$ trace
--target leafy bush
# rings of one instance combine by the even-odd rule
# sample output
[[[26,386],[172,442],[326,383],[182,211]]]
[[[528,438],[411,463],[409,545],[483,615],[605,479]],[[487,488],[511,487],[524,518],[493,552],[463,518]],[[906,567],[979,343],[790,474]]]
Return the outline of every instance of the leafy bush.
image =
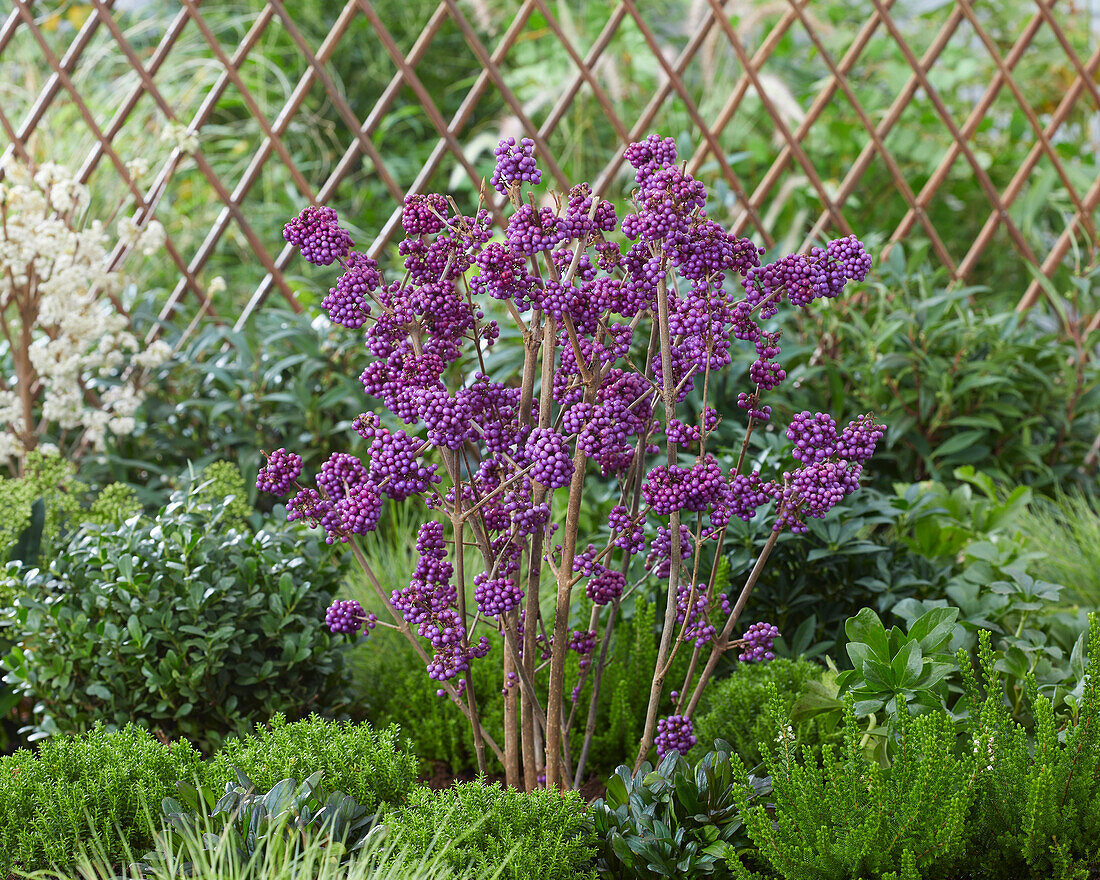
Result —
[[[347,794],[371,812],[381,804],[395,804],[403,802],[414,783],[418,767],[417,757],[398,748],[399,730],[395,725],[383,730],[374,730],[370,725],[332,722],[313,715],[294,723],[287,723],[283,714],[275,714],[268,727],[258,724],[254,733],[245,737],[228,739],[206,766],[204,779],[217,790],[237,780],[235,768],[252,780],[258,790],[266,790],[287,777],[301,781],[317,772],[324,773],[319,786],[327,791],[337,790]]]
[[[784,712],[790,712],[808,682],[819,680],[824,668],[812,662],[779,657],[768,663],[738,664],[732,675],[714,682],[704,694],[694,719],[695,732],[698,742],[695,751],[708,750],[716,739],[730,743],[730,750],[751,767],[763,760],[757,744],[768,737],[770,729],[767,717],[761,710],[770,684],[776,686]],[[798,724],[794,733],[798,742],[812,746],[820,743],[822,736],[821,724],[811,720]]]
[[[253,724],[279,710],[296,719],[311,710],[343,702],[342,653],[334,649],[322,617],[339,580],[340,568],[329,552],[301,539],[301,530],[284,524],[253,534],[222,530],[224,504],[202,505],[182,492],[152,520],[131,520],[118,529],[90,528],[77,534],[45,570],[28,570],[14,608],[8,610],[14,647],[5,660],[6,680],[37,702],[40,734],[86,730],[99,718],[114,728],[133,721],[173,737],[186,735],[207,752],[227,733],[247,733]]]
[[[746,843],[737,807],[741,781],[730,762],[730,745],[719,740],[694,768],[676,750],[668,754],[655,769],[646,761],[633,776],[629,767],[620,766],[608,782],[606,797],[593,803],[591,814],[597,837],[598,865],[601,875],[619,880],[654,880],[668,878],[728,877],[723,858],[727,845]],[[766,779],[749,779],[755,795],[768,794],[770,787]]]
[[[74,864],[81,845],[92,835],[98,838],[105,857],[117,861],[125,856],[127,843],[132,849],[152,844],[149,820],[155,815],[159,799],[174,791],[176,781],[193,778],[199,771],[202,757],[184,740],[164,746],[147,731],[133,725],[112,733],[99,723],[86,734],[51,739],[41,743],[36,753],[23,749],[0,759],[0,872],[45,869],[55,862],[60,868]]]
[[[420,787],[412,793],[408,806],[386,817],[386,825],[400,842],[416,852],[429,853],[448,842],[452,843],[447,860],[459,878],[482,878],[504,864],[503,880],[593,880],[594,837],[587,825],[583,801],[578,793],[539,789],[528,793],[481,781],[458,784],[439,792]]]
[[[910,707],[910,711],[919,712],[943,708],[947,705],[948,676],[956,670],[954,660],[947,648],[959,627],[955,623],[959,613],[957,608],[935,607],[910,624],[906,632],[895,626],[887,630],[874,612],[867,607],[846,622],[845,630],[848,640],[845,648],[853,668],[835,674],[832,667],[821,681],[811,682],[802,698],[797,701],[790,714],[800,725],[814,718],[830,732],[841,722],[845,709],[845,695],[851,696],[853,713],[860,718],[869,717],[867,734],[862,738],[866,750],[884,764],[889,743],[898,730],[899,707]]]
[[[239,468],[235,463],[228,461],[215,461],[205,467],[202,471],[199,484],[195,489],[196,500],[201,504],[207,504],[213,507],[224,507],[219,521],[223,528],[243,531],[247,528],[249,518],[253,510],[252,506],[248,501],[248,488]]]
[[[952,474],[956,482],[951,485],[935,481],[894,485],[895,494],[890,503],[897,516],[895,528],[898,539],[912,550],[928,558],[958,561],[973,543],[984,541],[999,543],[1019,543],[1022,533],[1023,519],[1034,496],[1027,486],[1016,486],[1010,490],[996,484],[989,474],[967,465],[955,469]]]
[[[187,339],[177,357],[157,370],[144,405],[147,416],[130,437],[120,438],[94,468],[88,467],[89,478],[102,482],[121,480],[141,486],[146,503],[160,502],[189,461],[198,471],[220,458],[237,464],[246,479],[244,502],[256,501],[255,474],[262,462],[260,450],[301,445],[305,437],[331,435],[349,424],[367,405],[361,385],[340,365],[350,363],[356,346],[350,337],[324,331],[328,320],[296,314],[272,304],[255,313],[240,332],[211,322]],[[307,452],[307,464],[320,464]]]
[[[167,865],[173,861],[169,855],[181,856],[197,846],[208,852],[226,852],[232,867],[238,871],[272,855],[290,864],[300,860],[311,844],[323,849],[327,858],[345,863],[353,852],[363,847],[374,826],[375,817],[347,794],[322,788],[323,771],[317,771],[300,783],[294,779],[283,779],[266,791],[238,769],[235,780],[225,784],[225,792],[219,799],[213,788],[182,783],[178,787],[183,801],[168,797],[162,803],[166,827],[155,851],[146,854],[145,859]],[[186,874],[194,872],[194,863],[179,860]],[[148,861],[135,866],[143,871],[152,869]],[[322,790],[331,791],[326,798]]]
[[[913,519],[936,509],[930,502],[922,502],[922,487],[918,484],[898,485],[897,492],[912,496],[911,503],[899,503],[898,498],[867,487],[839,504],[841,515],[827,519],[808,519],[806,535],[781,534],[750,600],[747,613],[763,616],[778,626],[792,655],[816,656],[842,645],[844,621],[865,606],[884,614],[904,598],[940,596],[956,568],[956,560],[916,549],[905,541]],[[731,549],[729,556],[733,581],[744,580],[756,559],[753,551],[769,527],[766,522],[733,520],[729,527]]]
[[[1051,503],[1020,486],[1007,493],[995,486],[989,476],[965,465],[953,473],[961,484],[952,489],[935,482],[899,489],[893,505],[905,511],[899,523],[899,539],[916,552],[953,563],[954,570],[940,591],[899,599],[889,611],[910,624],[934,608],[958,608],[958,624],[949,649],[975,649],[979,630],[992,631],[995,648],[1003,654],[998,667],[1006,674],[1009,697],[1016,719],[1031,725],[1025,693],[1025,675],[1033,673],[1040,689],[1058,708],[1077,687],[1084,670],[1085,612],[1068,611],[1060,582],[1041,579],[1045,572],[1057,575],[1061,569],[1051,566],[1052,553],[1072,551],[1072,547],[1039,545],[1029,504],[1043,511]],[[1052,541],[1066,534],[1064,522],[1061,529],[1051,523],[1049,533]]]
[[[1043,328],[1040,316],[972,307],[972,298],[990,295],[984,287],[945,289],[940,278],[926,273],[910,274],[889,265],[860,308],[823,311],[823,327],[811,331],[814,345],[822,328],[829,345],[814,356],[807,347],[800,384],[805,408],[832,412],[838,420],[870,409],[890,427],[876,465],[876,480],[941,479],[963,464],[979,465],[998,482],[1031,484],[1046,490],[1073,480],[1088,482],[1096,466],[1085,463],[1100,428],[1100,364],[1065,335]]]

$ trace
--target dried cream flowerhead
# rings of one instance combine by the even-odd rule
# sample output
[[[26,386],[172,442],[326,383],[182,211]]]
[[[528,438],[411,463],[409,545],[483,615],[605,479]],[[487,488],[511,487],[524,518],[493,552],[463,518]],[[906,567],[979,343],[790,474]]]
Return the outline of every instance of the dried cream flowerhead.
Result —
[[[63,167],[49,162],[33,170],[10,156],[2,161],[6,179],[0,182],[0,313],[5,324],[7,346],[0,345],[0,460],[18,459],[57,431],[70,456],[87,447],[101,448],[109,434],[131,434],[143,396],[136,383],[143,369],[161,364],[171,352],[163,342],[144,349],[129,329],[128,317],[117,312],[110,297],[122,288],[121,275],[108,269],[112,243],[101,222],[87,219],[89,192]],[[164,228],[156,221],[124,217],[117,225],[118,240],[127,247],[150,255],[164,246]]]

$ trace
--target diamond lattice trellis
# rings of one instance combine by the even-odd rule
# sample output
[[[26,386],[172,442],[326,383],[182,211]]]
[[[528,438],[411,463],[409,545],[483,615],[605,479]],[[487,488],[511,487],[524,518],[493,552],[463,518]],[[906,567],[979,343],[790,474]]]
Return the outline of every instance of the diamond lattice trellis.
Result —
[[[660,127],[696,145],[687,167],[719,189],[715,217],[766,245],[805,246],[826,234],[860,232],[870,219],[889,220],[884,250],[919,235],[955,280],[980,281],[994,259],[1052,278],[1077,248],[1093,252],[1097,244],[1100,46],[1087,18],[1067,0],[1002,3],[864,0],[829,18],[831,4],[794,0],[626,0],[593,4],[521,0],[454,0],[410,2],[252,0],[251,13],[209,1],[52,3],[15,0],[0,29],[0,70],[4,72],[0,117],[4,151],[31,160],[60,157],[96,190],[111,190],[144,221],[156,216],[169,230],[162,317],[234,310],[238,327],[274,291],[298,309],[298,281],[289,274],[292,255],[264,206],[369,200],[380,221],[371,249],[377,255],[394,236],[403,195],[461,181],[471,199],[491,167],[491,145],[501,131],[534,138],[548,178],[564,189],[582,166],[598,192],[624,195],[623,146]],[[357,64],[371,64],[377,81],[353,94],[346,86]],[[233,297],[210,293],[215,267],[231,278]],[[1023,310],[1041,297],[1040,281],[1031,279],[1019,302]],[[132,256],[120,245],[111,258],[120,267]],[[975,192],[985,213],[973,217]],[[452,63],[464,74],[446,81]]]

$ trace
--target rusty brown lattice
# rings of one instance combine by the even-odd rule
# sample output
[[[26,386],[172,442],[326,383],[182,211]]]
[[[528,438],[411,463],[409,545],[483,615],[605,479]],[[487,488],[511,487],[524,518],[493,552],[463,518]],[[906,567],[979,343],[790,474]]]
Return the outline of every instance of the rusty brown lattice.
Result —
[[[550,182],[569,187],[562,132],[577,100],[593,101],[615,141],[584,146],[599,152],[592,185],[598,192],[629,191],[623,147],[673,117],[697,146],[686,158],[689,171],[723,183],[729,195],[717,218],[770,248],[792,238],[778,226],[774,208],[797,190],[812,208],[799,215],[793,246],[805,247],[829,234],[861,232],[851,221],[871,168],[878,167],[880,185],[905,208],[901,221],[884,231],[883,252],[918,235],[955,281],[974,281],[979,266],[996,248],[1036,274],[1018,301],[1022,311],[1043,295],[1039,276],[1053,277],[1075,249],[1096,252],[1100,188],[1095,149],[1064,156],[1065,138],[1100,138],[1100,49],[1093,33],[1085,47],[1069,35],[1069,0],[1035,0],[1008,40],[983,24],[989,2],[954,0],[919,42],[902,26],[902,0],[864,0],[841,31],[818,18],[810,0],[760,0],[756,3],[683,0],[684,21],[674,22],[643,0],[614,0],[580,25],[548,0],[446,0],[426,10],[418,35],[403,48],[378,1],[350,0],[331,6],[328,35],[312,44],[300,4],[279,0],[257,1],[246,27],[228,43],[219,4],[183,0],[152,44],[131,37],[136,13],[119,11],[114,0],[63,3],[16,0],[0,26],[0,65],[20,46],[40,75],[35,96],[21,107],[0,99],[0,147],[26,160],[43,153],[35,135],[56,112],[85,129],[89,144],[74,164],[82,181],[112,177],[141,223],[157,217],[171,230],[165,252],[176,273],[159,316],[219,314],[220,299],[210,293],[209,264],[230,245],[252,255],[264,273],[233,317],[239,328],[274,290],[297,310],[291,248],[283,245],[277,228],[257,227],[252,206],[264,174],[279,165],[296,206],[329,202],[353,175],[372,175],[392,202],[369,250],[378,255],[399,231],[401,199],[424,190],[448,168],[479,185],[488,171],[484,147],[472,151],[479,109],[495,100],[499,124],[534,140]],[[177,146],[159,158],[150,180],[136,181],[117,143],[138,110],[152,106],[162,120],[199,136],[194,153]],[[365,21],[391,77],[372,106],[354,106],[331,67],[335,50]],[[458,33],[480,70],[449,111],[422,80],[443,32]],[[537,40],[568,69],[548,109],[525,100],[515,74],[519,47]],[[244,73],[276,31],[295,48],[300,66],[285,73],[291,86],[275,107]],[[931,209],[962,177],[980,188],[989,217],[969,239],[933,222]],[[938,86],[944,52],[961,41],[984,60],[989,76],[961,84],[974,96],[959,120]],[[1060,227],[1039,235],[1011,213],[1040,167],[1048,168],[1065,211]],[[1019,110],[1026,158],[1006,169],[979,148],[977,136],[996,106]],[[427,161],[412,171],[380,145],[389,120],[412,107],[435,142]],[[1041,37],[1057,49],[1068,80],[1056,105],[1036,108],[1032,80],[1020,76]],[[630,105],[609,71],[621,41],[652,56],[653,93]],[[103,53],[123,60],[132,74],[107,113],[93,107],[80,83]],[[292,151],[287,134],[312,112],[324,116],[329,136],[342,144],[338,160],[320,164]],[[862,140],[862,148],[840,175],[822,170],[820,133],[838,111]],[[924,126],[934,125],[943,149],[924,174],[913,174],[898,153],[919,104]],[[187,105],[175,103],[164,88],[189,69],[176,63],[184,41],[219,71]],[[791,45],[813,57],[822,74],[794,108],[775,78]],[[197,231],[172,214],[182,164],[190,168],[189,186],[202,186],[218,212]],[[236,164],[214,161],[227,106],[246,118],[258,144]],[[867,105],[867,65],[884,65],[888,56],[906,72],[888,103]],[[771,154],[745,161],[730,139],[748,123],[765,132]],[[133,257],[122,244],[110,257],[116,269]],[[497,214],[503,206],[491,191],[486,205]]]

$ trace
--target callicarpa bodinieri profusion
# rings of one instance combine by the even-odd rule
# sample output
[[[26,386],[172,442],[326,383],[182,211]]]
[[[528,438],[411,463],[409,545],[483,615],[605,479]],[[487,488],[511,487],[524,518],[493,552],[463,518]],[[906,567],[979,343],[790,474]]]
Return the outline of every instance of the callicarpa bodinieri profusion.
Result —
[[[637,183],[630,212],[619,221],[615,208],[582,183],[539,204],[528,189],[541,183],[531,140],[500,142],[492,185],[512,206],[500,241],[488,209],[467,217],[443,194],[411,195],[403,206],[405,277],[391,280],[355,246],[330,207],[310,207],[286,226],[285,237],[316,265],[340,264],[345,271],[322,303],[333,322],[363,333],[369,358],[359,378],[366,392],[412,429],[392,432],[370,411],[353,424],[370,449],[362,458],[336,451],[309,484],[302,480],[300,458],[282,448],[271,453],[257,480],[261,489],[292,495],[288,516],[322,526],[329,542],[348,542],[394,622],[422,656],[429,674],[470,720],[479,765],[492,750],[514,786],[573,786],[582,781],[600,695],[600,679],[619,606],[632,590],[660,579],[667,604],[637,764],[655,747],[661,753],[693,744],[691,716],[720,656],[732,647],[747,661],[770,659],[775,627],[760,623],[739,640],[733,630],[780,530],[804,531],[806,517],[820,517],[853,490],[884,429],[868,415],[840,429],[828,414],[800,413],[786,431],[795,448],[790,470],[772,475],[743,471],[750,432],[772,415],[762,396],[784,381],[779,334],[761,326],[786,302],[801,307],[839,294],[848,281],[864,279],[872,261],[853,235],[761,267],[759,248],[706,217],[704,187],[677,165],[674,141],[653,136],[625,150]],[[386,499],[422,502],[426,520],[418,531],[416,569],[409,583],[387,591],[377,580],[356,540],[376,528]],[[738,460],[716,458],[707,443],[721,416],[707,399],[711,374],[729,365],[737,341],[755,346],[750,388],[738,398],[748,424]],[[773,505],[773,530],[737,599],[715,594],[717,563],[730,519],[751,517]],[[484,728],[468,673],[472,663],[499,663],[505,706],[503,731]],[[490,380],[499,319],[514,321],[523,340],[523,370],[506,381]],[[581,539],[578,522],[587,482],[612,483],[617,499],[604,528]],[[333,631],[354,632],[369,620],[361,607],[344,601],[330,613]],[[667,697],[664,680],[677,651],[693,652],[686,682]],[[699,420],[682,420],[685,398],[698,387],[703,401]],[[564,680],[569,650],[581,654],[580,682]],[[554,614],[542,619],[539,597],[552,584],[556,595]],[[588,709],[584,741],[569,741],[575,715]],[[715,563],[700,571],[701,548],[710,541]],[[464,547],[475,547],[480,561],[472,572],[464,562]],[[588,707],[578,705],[583,685],[592,683]]]

